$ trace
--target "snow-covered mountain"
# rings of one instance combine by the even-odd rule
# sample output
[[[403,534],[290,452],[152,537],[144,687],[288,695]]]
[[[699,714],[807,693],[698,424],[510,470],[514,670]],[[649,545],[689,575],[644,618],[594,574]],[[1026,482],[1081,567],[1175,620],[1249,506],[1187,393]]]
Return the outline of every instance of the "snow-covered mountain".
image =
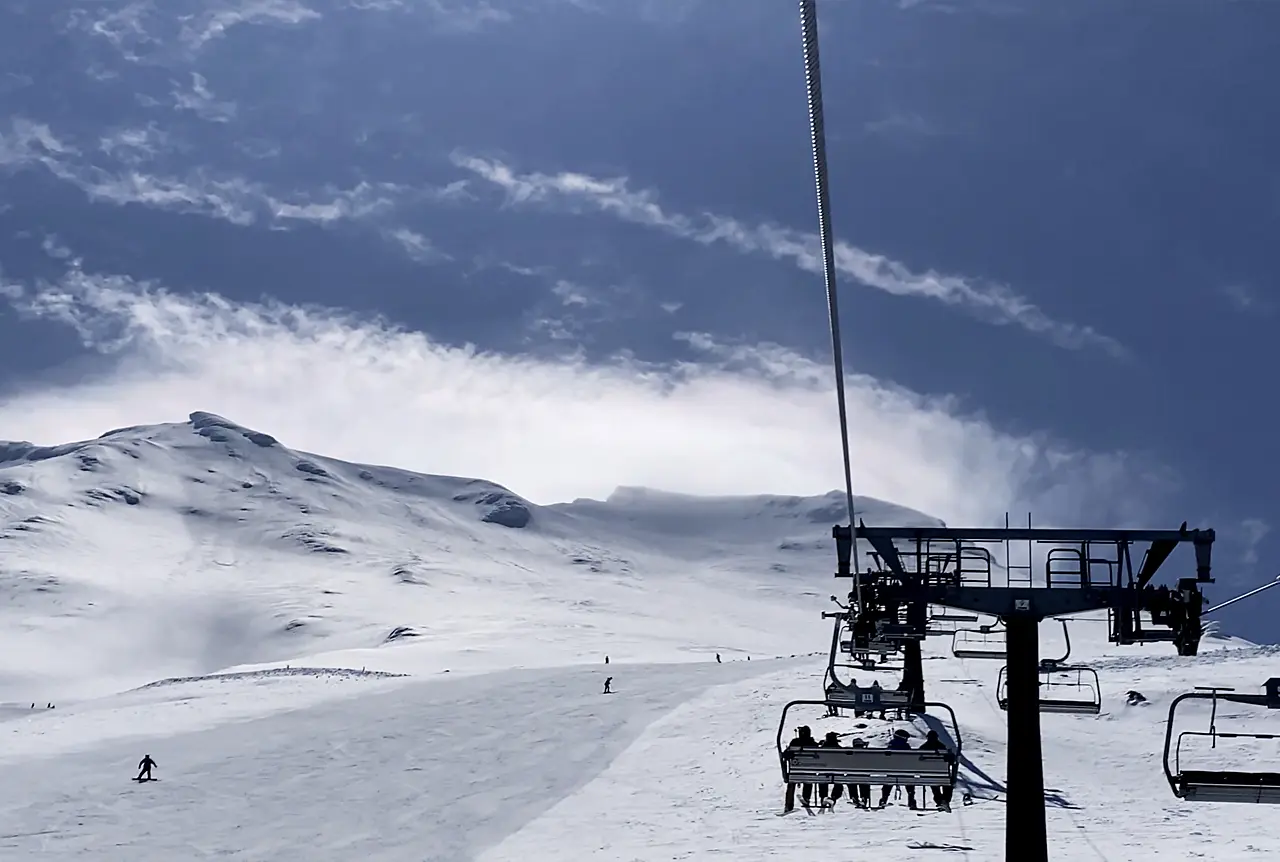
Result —
[[[289,449],[274,437],[198,411],[184,423],[114,429],[93,440],[53,446],[0,442],[0,700],[45,700],[107,692],[153,680],[354,650],[377,652],[379,666],[459,670],[534,662],[529,648],[537,642],[537,661],[570,663],[615,658],[669,659],[702,655],[779,654],[824,641],[815,611],[835,561],[829,528],[844,519],[843,496],[696,498],[636,488],[621,488],[608,499],[539,506],[492,482],[347,463]],[[873,500],[862,500],[864,515],[871,522],[930,523],[928,516]],[[373,664],[367,652],[345,656],[346,663]]]
[[[785,701],[820,696],[829,630],[819,617],[831,585],[830,525],[842,520],[841,496],[696,498],[636,488],[620,489],[608,499],[539,506],[494,483],[353,464],[291,450],[270,436],[204,412],[184,423],[119,429],[94,440],[55,446],[0,443],[0,809],[0,858],[188,859],[431,860],[672,859],[731,854],[742,861],[808,855],[871,859],[940,850],[965,858],[1000,858],[1004,828],[1005,717],[995,699],[999,661],[953,659],[946,638],[925,642],[926,691],[956,709],[963,754],[957,797],[974,803],[920,819],[897,801],[875,814],[845,806],[822,818],[776,818],[783,797],[774,742]],[[1197,658],[1179,658],[1169,647],[1119,648],[1106,643],[1106,620],[1089,615],[1070,623],[1072,660],[1088,662],[1101,678],[1101,714],[1042,717],[1049,827],[1053,859],[1261,858],[1278,840],[1265,805],[1193,805],[1173,798],[1160,770],[1165,717],[1171,699],[1199,684],[1253,691],[1280,671],[1280,650],[1208,635]],[[1280,711],[1229,706],[1217,710],[1218,730],[1274,734],[1270,739],[1191,737],[1182,754],[1188,765],[1266,771],[1280,762]],[[896,728],[918,737],[945,716],[937,710],[909,722],[827,716],[811,706],[788,720],[881,743]],[[862,499],[869,523],[931,523],[920,513]],[[143,751],[157,759],[161,784],[134,785],[127,779]],[[1206,730],[1209,707],[1193,703],[1177,729]],[[1042,655],[1059,655],[1061,632],[1042,626]],[[893,673],[858,676],[893,686]],[[851,834],[864,855],[848,857]],[[611,676],[615,695],[599,694]]]

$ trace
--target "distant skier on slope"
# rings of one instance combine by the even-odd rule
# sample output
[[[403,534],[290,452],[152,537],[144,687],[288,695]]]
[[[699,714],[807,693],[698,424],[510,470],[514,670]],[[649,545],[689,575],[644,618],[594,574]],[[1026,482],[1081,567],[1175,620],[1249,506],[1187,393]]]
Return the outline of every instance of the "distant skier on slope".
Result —
[[[149,754],[145,754],[143,759],[139,763],[140,774],[134,779],[138,781],[152,780],[151,771],[153,767],[157,766],[156,762],[151,758]]]
[[[612,681],[613,677],[607,677],[604,683],[603,693],[606,694],[612,693],[611,688]]]

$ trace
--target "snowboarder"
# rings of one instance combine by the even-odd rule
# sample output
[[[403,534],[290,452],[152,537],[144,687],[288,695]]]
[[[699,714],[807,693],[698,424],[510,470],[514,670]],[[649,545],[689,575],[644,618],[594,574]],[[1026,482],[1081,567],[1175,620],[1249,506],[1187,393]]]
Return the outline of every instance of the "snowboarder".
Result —
[[[949,812],[951,808],[951,803],[954,787],[950,785],[946,786],[934,786],[930,788],[937,810]],[[925,750],[949,752],[948,748],[940,739],[936,730],[929,730],[923,743],[919,746],[919,750]]]
[[[721,656],[718,652],[716,655],[716,659],[717,663],[721,663]]]
[[[607,677],[604,683],[603,693],[606,694],[612,693],[611,688],[612,681],[612,677]]]
[[[147,753],[139,764],[140,773],[135,780],[138,781],[152,780],[151,771],[157,764]]]

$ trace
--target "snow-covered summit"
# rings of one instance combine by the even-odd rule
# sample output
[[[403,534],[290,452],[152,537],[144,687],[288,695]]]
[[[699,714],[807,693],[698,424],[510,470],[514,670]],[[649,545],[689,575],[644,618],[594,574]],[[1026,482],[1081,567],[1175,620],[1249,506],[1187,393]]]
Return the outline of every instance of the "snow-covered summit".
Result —
[[[816,610],[833,564],[830,525],[846,520],[843,494],[706,498],[623,487],[606,499],[538,506],[494,482],[352,463],[292,449],[275,437],[211,413],[195,412],[185,422],[114,429],[95,439],[61,444],[0,442],[0,701],[99,691],[237,666],[295,662],[340,651],[349,662],[391,669],[489,667],[521,661],[534,641],[541,661],[594,661],[601,655],[662,659],[722,653],[788,654],[824,640]],[[858,510],[868,523],[937,523],[921,513],[862,498]]]

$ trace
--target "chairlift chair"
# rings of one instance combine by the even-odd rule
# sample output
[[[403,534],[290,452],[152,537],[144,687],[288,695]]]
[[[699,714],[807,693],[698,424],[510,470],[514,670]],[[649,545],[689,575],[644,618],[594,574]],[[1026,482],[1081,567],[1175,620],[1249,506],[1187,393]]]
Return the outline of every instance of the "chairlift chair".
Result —
[[[1280,710],[1280,676],[1266,681],[1264,694],[1242,694],[1229,688],[1203,687],[1176,697],[1171,703],[1167,721],[1163,762],[1165,774],[1175,796],[1189,802],[1224,802],[1280,804],[1280,772],[1193,770],[1183,770],[1180,761],[1182,738],[1189,736],[1209,737],[1215,745],[1218,738],[1271,740],[1280,738],[1280,734],[1229,732],[1218,731],[1216,725],[1216,709],[1219,701]],[[1209,731],[1180,731],[1175,745],[1173,738],[1174,719],[1178,705],[1187,699],[1209,699],[1212,703]],[[1171,751],[1173,756],[1172,768],[1170,762]]]
[[[1053,663],[1041,663],[1038,704],[1040,713],[1088,715],[1098,715],[1101,711],[1100,683],[1095,669],[1081,665],[1064,665]],[[1007,664],[999,671],[997,683],[997,702],[1001,710],[1008,710],[1007,679]]]
[[[825,701],[826,705],[844,709],[854,709],[860,711],[874,711],[900,709],[907,709],[910,700],[909,692],[893,689],[847,686],[834,680],[829,681],[825,689]]]
[[[945,709],[949,714],[956,748],[955,752],[908,749],[826,747],[788,748],[783,742],[788,712],[795,706],[808,705],[823,706],[825,701],[797,700],[786,704],[779,724],[776,743],[784,783],[911,785],[922,786],[955,786],[961,752],[961,736],[954,711],[945,703],[928,703],[924,706]],[[859,706],[873,710],[882,709],[879,703],[868,706],[864,700]]]
[[[994,626],[985,626],[978,629],[959,629],[953,634],[952,653],[954,657],[964,659],[998,659],[1003,660],[1007,658],[1007,648],[1004,630],[992,630]]]

